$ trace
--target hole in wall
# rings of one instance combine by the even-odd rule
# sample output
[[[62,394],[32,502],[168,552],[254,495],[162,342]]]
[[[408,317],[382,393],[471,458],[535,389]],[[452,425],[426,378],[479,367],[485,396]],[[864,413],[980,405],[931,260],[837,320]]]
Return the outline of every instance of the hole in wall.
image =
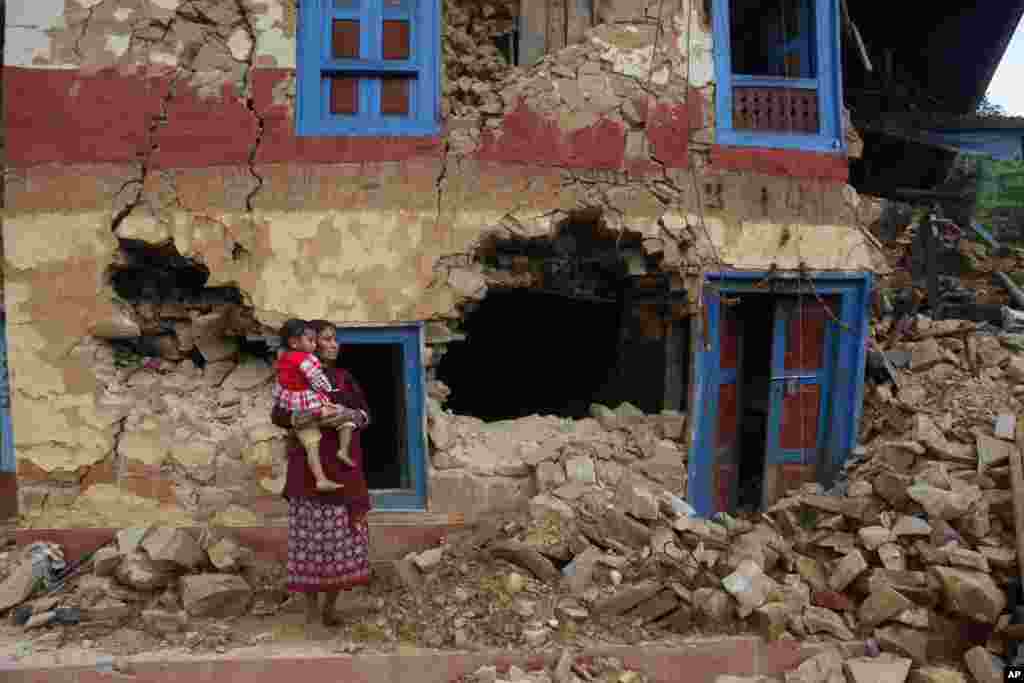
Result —
[[[531,275],[529,288],[492,288],[482,302],[466,307],[465,341],[451,344],[437,366],[437,377],[452,390],[446,405],[453,411],[490,421],[545,414],[577,419],[587,416],[592,402],[614,406],[627,401],[650,413],[666,408],[666,364],[685,367],[686,346],[674,337],[669,351],[666,328],[676,333],[686,325],[668,321],[667,309],[645,297],[661,280],[656,261],[643,253],[641,235],[609,230],[597,212],[578,212],[559,225],[553,236],[533,239],[491,237],[480,248],[475,257],[488,269]]]
[[[204,264],[180,254],[172,241],[154,245],[140,240],[120,239],[119,243],[122,263],[111,265],[108,272],[111,285],[121,299],[133,303],[243,304],[243,298],[239,288],[230,286],[206,287],[211,272]]]

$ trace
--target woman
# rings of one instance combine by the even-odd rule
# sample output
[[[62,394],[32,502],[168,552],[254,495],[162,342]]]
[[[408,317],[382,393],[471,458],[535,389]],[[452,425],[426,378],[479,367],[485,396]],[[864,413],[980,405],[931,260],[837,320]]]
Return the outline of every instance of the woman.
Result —
[[[316,620],[318,611],[324,626],[338,625],[335,604],[340,591],[369,583],[368,525],[365,517],[370,509],[370,500],[363,469],[361,432],[369,423],[368,408],[364,392],[348,371],[337,366],[339,351],[335,327],[327,321],[318,320],[311,323],[317,337],[317,354],[323,363],[325,372],[337,390],[329,398],[358,425],[351,438],[349,454],[354,466],[345,465],[337,456],[339,446],[338,431],[328,428],[323,429],[319,453],[326,477],[343,485],[339,491],[318,492],[302,446],[290,431],[288,439],[286,481],[283,495],[289,503],[288,559],[288,591],[306,594],[306,622],[311,626]],[[271,419],[278,426],[289,429],[291,420],[285,411],[274,408]],[[318,605],[321,592],[325,595],[322,607]]]

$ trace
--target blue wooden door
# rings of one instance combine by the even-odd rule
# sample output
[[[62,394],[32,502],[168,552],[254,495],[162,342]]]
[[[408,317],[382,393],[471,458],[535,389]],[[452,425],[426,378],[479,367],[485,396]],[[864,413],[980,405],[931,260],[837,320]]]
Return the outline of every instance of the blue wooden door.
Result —
[[[817,479],[822,469],[822,455],[827,444],[828,428],[831,419],[833,375],[837,344],[839,302],[835,297],[785,296],[776,299],[774,327],[772,339],[770,402],[762,501],[765,506],[771,505],[789,489]]]

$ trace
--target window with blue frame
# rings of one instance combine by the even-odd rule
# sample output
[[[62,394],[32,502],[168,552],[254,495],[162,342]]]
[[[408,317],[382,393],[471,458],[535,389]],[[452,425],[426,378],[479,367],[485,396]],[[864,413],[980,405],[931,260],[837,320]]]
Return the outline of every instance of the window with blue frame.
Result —
[[[439,130],[440,34],[440,0],[301,0],[299,10],[297,79],[297,134],[303,136],[416,136],[436,134]]]
[[[714,35],[717,90],[716,115],[716,139],[720,144],[820,151],[840,151],[845,148],[842,120],[841,74],[838,0],[714,0]]]

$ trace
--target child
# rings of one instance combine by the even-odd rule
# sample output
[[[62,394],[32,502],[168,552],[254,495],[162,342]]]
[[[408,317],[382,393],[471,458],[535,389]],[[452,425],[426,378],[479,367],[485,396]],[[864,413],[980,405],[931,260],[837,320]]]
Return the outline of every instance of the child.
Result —
[[[285,322],[279,335],[286,349],[280,354],[276,364],[277,378],[273,391],[273,399],[276,404],[291,414],[293,428],[307,455],[307,462],[315,480],[317,491],[332,491],[340,489],[342,485],[328,479],[323,470],[319,455],[319,445],[321,437],[321,427],[336,427],[339,433],[338,458],[349,465],[354,465],[348,453],[352,434],[355,424],[349,421],[343,422],[336,416],[323,416],[325,409],[333,406],[327,394],[334,390],[315,354],[315,336],[313,331],[304,321],[292,319]]]

